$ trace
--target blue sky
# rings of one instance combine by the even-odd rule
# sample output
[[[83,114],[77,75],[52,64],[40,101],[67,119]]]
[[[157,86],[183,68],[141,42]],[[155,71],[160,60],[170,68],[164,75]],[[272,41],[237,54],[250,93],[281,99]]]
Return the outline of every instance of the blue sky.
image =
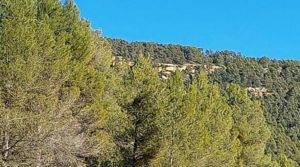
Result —
[[[277,59],[295,59],[300,60],[300,0],[75,0],[81,12],[82,17],[90,20],[93,28],[97,29],[101,29],[105,37],[119,38],[131,41],[149,41],[167,44],[179,44],[200,47],[205,49],[220,50],[229,50],[241,52],[245,56],[257,57],[266,56]]]

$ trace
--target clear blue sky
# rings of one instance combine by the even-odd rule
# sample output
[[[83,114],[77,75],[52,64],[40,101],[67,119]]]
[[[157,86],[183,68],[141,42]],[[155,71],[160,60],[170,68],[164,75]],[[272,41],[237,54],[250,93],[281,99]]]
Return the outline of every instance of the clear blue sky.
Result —
[[[244,56],[253,56],[258,57],[265,56],[278,59],[295,59],[300,60],[300,0],[75,0],[81,12],[82,17],[90,20],[93,28],[101,28],[104,37],[120,38],[130,41],[149,41],[167,44],[165,43],[179,44],[200,47],[205,49],[220,50],[229,50],[241,52]]]

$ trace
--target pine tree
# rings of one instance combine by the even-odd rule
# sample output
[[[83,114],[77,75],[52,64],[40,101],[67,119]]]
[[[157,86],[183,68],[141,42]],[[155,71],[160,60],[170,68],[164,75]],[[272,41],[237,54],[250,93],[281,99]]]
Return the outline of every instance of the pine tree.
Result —
[[[262,110],[258,101],[252,101],[247,94],[247,91],[242,89],[239,85],[232,84],[228,86],[227,91],[228,92],[227,99],[233,110],[233,115],[234,125],[233,134],[239,142],[239,146],[241,149],[237,157],[237,164],[241,166],[258,166],[271,165],[271,161],[269,156],[265,155],[266,142],[270,136],[270,132],[265,121],[264,115]]]
[[[286,156],[283,154],[282,153],[279,157],[278,164],[279,167],[293,167],[297,166],[297,163],[294,161],[290,159]]]
[[[183,148],[186,144],[184,138],[187,134],[187,130],[184,123],[186,115],[184,108],[184,100],[186,96],[186,92],[183,77],[180,71],[176,71],[167,81],[164,86],[163,96],[161,96],[159,100],[163,110],[159,114],[159,121],[156,123],[159,125],[161,133],[160,134],[161,144],[159,153],[156,155],[155,159],[152,160],[151,165],[154,166],[168,166],[172,167],[177,166],[185,166],[185,156],[184,158],[185,149]]]
[[[159,126],[162,127],[161,134],[161,144],[160,151],[152,162],[151,166],[172,166],[176,167],[185,166],[234,166],[236,156],[238,152],[237,141],[232,139],[231,130],[233,126],[232,112],[226,103],[225,98],[221,96],[219,88],[215,85],[209,83],[206,75],[201,73],[194,79],[192,85],[190,85],[188,91],[185,90],[181,74],[178,70],[167,82],[166,91],[164,99],[164,109],[160,117],[160,121]]]
[[[158,140],[159,129],[156,123],[158,112],[159,112],[158,99],[160,92],[160,87],[159,80],[157,72],[153,69],[149,59],[142,56],[140,56],[135,64],[135,66],[131,68],[127,77],[125,75],[125,83],[127,91],[127,100],[122,104],[123,111],[127,114],[128,120],[127,130],[121,136],[118,143],[122,151],[122,154],[124,158],[123,166],[130,166],[134,167],[141,166],[146,166],[149,162],[156,154],[158,150],[159,145]]]
[[[186,158],[190,160],[189,166],[233,166],[235,156],[238,149],[236,146],[236,141],[232,140],[230,132],[233,125],[232,112],[221,95],[220,90],[217,85],[210,84],[207,77],[204,73],[200,73],[194,80],[190,88],[187,100],[186,101],[187,117],[186,121],[188,126],[187,127],[190,133],[188,134],[189,140],[189,150]]]
[[[6,17],[1,19],[0,42],[0,64],[1,68],[0,71],[1,79],[0,83],[1,95],[1,138],[2,158],[3,166],[15,165],[15,162],[9,162],[10,158],[15,160],[13,156],[13,150],[27,135],[34,133],[31,129],[33,127],[31,123],[34,114],[30,113],[26,114],[24,113],[27,109],[25,108],[28,98],[27,93],[34,85],[38,72],[39,66],[37,54],[38,50],[38,45],[35,39],[35,8],[33,1],[20,1],[16,2],[8,1],[1,1],[1,4],[6,12]]]
[[[0,134],[2,139],[1,146],[3,152],[1,160],[4,166],[13,166],[17,164],[40,166],[74,166],[83,165],[86,157],[100,157],[104,155],[115,153],[115,146],[110,135],[109,126],[107,122],[120,111],[117,107],[111,107],[117,104],[107,98],[99,97],[110,91],[105,75],[99,70],[100,66],[108,66],[100,62],[90,63],[95,55],[100,52],[106,55],[103,44],[99,42],[100,38],[92,32],[87,22],[80,19],[76,6],[69,0],[64,7],[59,0],[32,1],[15,1],[3,0],[6,17],[1,19],[0,41],[1,45],[0,58],[1,67],[0,72],[2,78],[0,82],[1,92],[1,113],[0,122],[2,126]],[[109,111],[113,111],[108,116]],[[84,120],[82,116],[87,116]],[[111,153],[107,150],[111,149]]]

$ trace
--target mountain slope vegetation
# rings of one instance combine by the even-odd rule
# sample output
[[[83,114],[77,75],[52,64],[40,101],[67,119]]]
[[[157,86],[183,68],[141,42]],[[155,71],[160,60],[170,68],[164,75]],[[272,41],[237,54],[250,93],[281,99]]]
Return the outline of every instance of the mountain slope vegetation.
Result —
[[[300,86],[300,61],[284,60],[272,60],[266,57],[258,58],[248,58],[243,56],[239,53],[228,51],[205,51],[200,48],[191,47],[176,45],[165,45],[153,43],[141,42],[134,42],[130,43],[123,40],[115,39],[108,39],[111,43],[114,56],[119,56],[134,60],[140,54],[146,55],[150,56],[153,62],[161,63],[184,64],[188,64],[193,63],[202,65],[223,67],[208,74],[210,82],[219,84],[224,90],[228,84],[234,83],[250,90],[259,91],[257,92],[249,92],[250,98],[262,101],[262,106],[264,111],[264,115],[272,132],[271,138],[268,141],[267,148],[267,152],[272,154],[275,157],[279,158],[284,154],[300,164],[300,106],[300,100],[299,96]],[[270,92],[265,94],[262,91],[263,90]]]
[[[135,167],[156,166],[185,167],[221,167],[225,166],[232,167],[252,166],[261,167],[280,167],[299,166],[299,69],[299,61],[275,61],[265,58],[257,60],[242,57],[231,52],[209,52],[204,54],[202,49],[172,45],[159,45],[151,43],[135,43],[133,47],[127,42],[102,38],[97,31],[93,30],[88,21],[80,18],[79,10],[71,0],[67,0],[64,4],[59,0],[0,0],[0,166],[8,167],[13,166],[44,166]],[[158,63],[199,64],[199,71],[192,74],[177,69],[164,80],[154,66]],[[245,87],[263,87],[271,92],[263,96],[248,93]],[[132,65],[113,59],[117,56],[121,56],[133,62]],[[204,69],[213,65],[225,67],[210,72]]]

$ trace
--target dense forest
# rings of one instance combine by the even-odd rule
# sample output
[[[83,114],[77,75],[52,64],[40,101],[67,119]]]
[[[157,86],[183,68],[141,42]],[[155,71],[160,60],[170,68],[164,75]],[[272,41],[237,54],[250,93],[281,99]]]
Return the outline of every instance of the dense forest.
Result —
[[[242,87],[247,88],[264,88],[271,92],[269,95],[257,96],[253,96],[249,95],[252,99],[261,101],[264,112],[268,125],[272,132],[271,138],[268,141],[267,148],[267,152],[272,154],[275,158],[283,154],[287,155],[300,164],[300,115],[300,98],[299,94],[300,88],[300,61],[280,60],[271,60],[266,57],[258,58],[247,58],[238,53],[227,51],[220,51],[216,52],[210,51],[205,51],[200,48],[190,47],[175,45],[165,45],[152,43],[138,42],[129,43],[123,40],[113,39],[108,39],[112,46],[114,56],[122,56],[133,60],[140,54],[151,56],[154,62],[160,62],[178,64],[194,63],[199,64],[203,64],[209,66],[213,65],[223,67],[225,67],[221,69],[208,74],[210,81],[221,86],[223,91],[229,83],[233,83],[238,84]]]
[[[226,51],[214,52],[192,47],[137,42],[131,43],[121,40],[109,39],[101,37],[101,32],[92,29],[88,21],[80,18],[79,10],[71,0],[67,0],[64,4],[59,0],[0,0],[0,147],[0,166],[9,167],[29,166],[44,167],[84,166],[93,167],[263,167],[298,167],[300,163],[300,62],[272,60],[265,57],[260,59],[246,58],[237,53]],[[197,71],[192,73],[187,70],[176,70],[163,79],[157,69],[158,63],[181,64],[197,64]],[[222,67],[212,71],[207,71],[207,67]],[[122,57],[122,61],[116,61],[116,57]],[[265,93],[258,92],[266,89]],[[129,64],[124,61],[134,62]]]
[[[218,51],[216,52],[199,48],[176,45],[166,45],[144,42],[135,42],[129,43],[123,40],[117,39],[108,39],[112,45],[113,56],[120,56],[128,59],[135,60],[140,54],[147,55],[156,63],[189,64],[191,63],[210,66],[216,66],[223,67],[208,74],[209,82],[219,85],[223,91],[222,93],[226,92],[226,87],[230,84],[234,83],[239,85],[243,88],[264,88],[255,90],[260,91],[264,89],[269,92],[268,94],[256,95],[248,92],[251,99],[261,101],[266,121],[272,133],[267,142],[266,152],[271,154],[277,159],[284,155],[289,157],[300,165],[300,61],[282,60],[271,60],[266,57],[258,58],[248,58],[243,56],[239,53],[228,51]]]

